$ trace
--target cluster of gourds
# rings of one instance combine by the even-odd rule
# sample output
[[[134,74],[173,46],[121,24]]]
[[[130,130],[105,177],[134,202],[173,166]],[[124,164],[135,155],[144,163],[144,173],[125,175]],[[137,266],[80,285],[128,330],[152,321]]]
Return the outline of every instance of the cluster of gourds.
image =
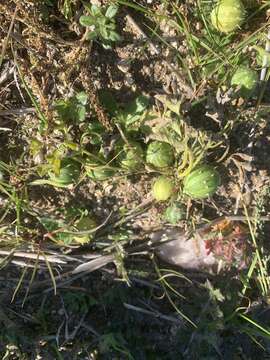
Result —
[[[187,195],[194,199],[203,199],[213,195],[216,191],[220,183],[220,176],[216,169],[212,165],[203,164],[196,168],[186,176],[183,182],[183,194]],[[158,201],[163,201],[168,200],[172,196],[175,191],[175,185],[172,180],[165,176],[161,176],[154,182],[152,191],[154,198]]]
[[[240,28],[244,21],[246,17],[246,10],[241,0],[220,0],[213,9],[211,13],[211,22],[215,29],[225,34],[233,32]],[[257,73],[246,66],[239,66],[238,68],[232,77],[231,82],[231,86],[238,88],[240,96],[244,98],[249,98],[257,87],[258,77]]]
[[[220,183],[220,177],[217,171],[210,165],[203,164],[197,167],[184,178],[183,185],[183,193],[195,199],[202,199],[214,194]],[[148,147],[145,160],[159,170],[164,170],[174,164],[174,149],[170,144],[163,142],[153,141]],[[172,196],[175,190],[175,185],[173,180],[163,175],[156,179],[153,185],[152,191],[154,198],[158,201],[166,201]]]
[[[121,143],[117,143],[115,147],[115,152],[119,155],[117,159],[118,163],[123,169],[137,172],[142,166],[144,161],[155,169],[163,173],[167,173],[169,168],[173,166],[175,162],[174,148],[169,143],[158,141],[152,141],[148,146],[146,152],[145,161],[144,158],[144,151],[139,143],[131,141],[129,145]],[[183,182],[183,193],[193,198],[200,199],[210,196],[216,191],[220,181],[219,173],[210,165],[201,165],[193,170],[190,174],[186,176]],[[65,187],[78,182],[81,171],[81,163],[71,157],[66,157],[62,159],[59,171],[57,174],[53,171],[49,172],[50,183],[59,187]],[[91,179],[99,181],[107,179],[115,174],[115,167],[89,160],[84,163],[85,172]],[[155,180],[152,191],[155,199],[159,201],[166,200],[173,194],[175,187],[174,182],[169,178],[163,175]]]

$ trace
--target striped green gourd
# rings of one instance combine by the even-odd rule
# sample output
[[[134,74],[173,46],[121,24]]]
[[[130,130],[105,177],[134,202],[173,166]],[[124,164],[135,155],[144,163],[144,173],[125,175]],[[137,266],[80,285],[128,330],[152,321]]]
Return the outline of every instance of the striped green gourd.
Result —
[[[220,183],[220,175],[212,166],[208,165],[201,165],[190,173],[184,180],[183,185],[184,185],[183,192],[192,198],[197,199],[201,199],[206,198],[213,195],[216,191]]]

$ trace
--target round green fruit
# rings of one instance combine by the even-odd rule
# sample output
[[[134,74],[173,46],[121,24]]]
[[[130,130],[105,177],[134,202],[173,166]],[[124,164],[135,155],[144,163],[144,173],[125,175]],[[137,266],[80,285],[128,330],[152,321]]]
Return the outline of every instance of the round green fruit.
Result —
[[[186,211],[184,207],[181,203],[176,202],[168,206],[164,213],[164,219],[170,223],[174,225],[176,225],[180,220],[184,219]]]
[[[246,98],[250,96],[255,89],[257,85],[258,80],[258,76],[256,72],[246,67],[242,66],[236,70],[231,80],[231,85],[235,87],[240,87],[239,93],[242,97]]]
[[[154,198],[158,201],[164,201],[170,198],[173,192],[174,185],[172,181],[164,176],[161,176],[154,182],[152,190]]]
[[[96,163],[89,163],[84,165],[86,171],[87,177],[88,175],[91,179],[99,181],[105,180],[115,175],[115,170],[109,166]]]
[[[66,186],[70,185],[74,183],[79,179],[80,173],[80,164],[71,158],[65,158],[61,161],[61,165],[60,170],[58,175],[56,175],[52,172],[49,173],[50,180],[54,182],[60,186]]]
[[[243,22],[246,14],[244,6],[240,0],[222,0],[218,2],[218,3],[212,11],[211,14],[211,20],[214,27],[221,32],[226,33],[232,32],[239,28]]]
[[[191,197],[195,199],[201,199],[206,198],[213,195],[216,191],[221,181],[219,173],[210,165],[202,165],[197,168],[188,175],[184,180],[183,185],[184,185],[183,192]]]
[[[174,161],[174,151],[173,147],[169,144],[164,142],[154,141],[150,143],[147,149],[146,158],[147,163],[151,164],[157,168],[164,168],[173,165]]]
[[[116,145],[116,149],[117,153],[119,153],[118,159],[122,167],[125,169],[133,171],[138,170],[141,168],[143,163],[142,160],[144,156],[144,152],[140,144],[134,141],[129,141],[129,145],[125,144],[121,141]]]

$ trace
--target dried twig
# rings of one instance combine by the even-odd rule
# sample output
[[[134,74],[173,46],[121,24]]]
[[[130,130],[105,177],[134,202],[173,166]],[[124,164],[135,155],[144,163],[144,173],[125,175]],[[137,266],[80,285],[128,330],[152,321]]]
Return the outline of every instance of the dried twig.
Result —
[[[260,77],[260,82],[265,81],[266,74],[268,67],[267,65],[268,61],[268,57],[266,53],[264,57],[263,58],[263,62]],[[270,52],[270,28],[268,31],[266,43],[265,47],[265,51],[269,54]]]
[[[149,38],[146,34],[141,28],[135,21],[133,18],[129,13],[126,17],[128,22],[129,22],[137,32],[143,39],[147,40],[148,43],[152,50],[155,54],[159,54],[160,52],[157,48]]]
[[[7,47],[10,36],[11,33],[13,28],[17,12],[18,9],[17,4],[13,15],[11,21],[7,35],[4,41],[4,42],[1,53],[0,58],[0,68],[1,68],[3,61],[4,57]]]
[[[183,321],[177,318],[170,316],[164,315],[157,311],[153,311],[147,310],[143,308],[126,303],[123,303],[124,307],[130,310],[136,311],[145,314],[150,315],[156,318],[165,320],[178,324],[183,324]]]
[[[4,110],[0,110],[0,116],[21,116],[36,112],[36,109],[34,108],[22,108],[20,109],[16,109]]]
[[[44,261],[45,261],[45,257],[37,253],[19,252],[21,251],[17,252],[11,253],[11,251],[4,250],[0,250],[0,255],[10,255],[10,254],[14,257],[18,257],[28,259],[35,259],[39,258],[39,260]],[[67,264],[67,261],[61,260],[59,257],[51,255],[47,255],[46,258],[48,262],[59,264]]]

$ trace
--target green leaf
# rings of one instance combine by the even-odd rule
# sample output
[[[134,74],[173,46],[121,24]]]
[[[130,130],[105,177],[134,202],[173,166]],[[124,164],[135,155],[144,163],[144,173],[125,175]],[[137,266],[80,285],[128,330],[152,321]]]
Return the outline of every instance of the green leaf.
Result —
[[[73,116],[74,119],[80,121],[78,122],[83,122],[85,120],[86,114],[86,108],[82,105],[77,105],[76,109],[75,110],[77,111],[74,111]]]
[[[114,116],[119,109],[118,105],[115,99],[111,93],[112,92],[110,92],[106,90],[101,90],[99,94],[99,99],[101,103],[105,108],[111,116]]]
[[[91,26],[96,24],[96,20],[93,17],[89,16],[82,15],[79,20],[79,21],[82,26],[87,26],[85,27]]]
[[[51,232],[63,227],[64,225],[64,223],[63,223],[58,220],[52,218],[46,217],[42,217],[40,218],[39,219],[40,223],[42,224],[47,231]]]
[[[121,40],[121,36],[116,32],[114,31],[110,31],[109,36],[109,37],[111,41],[116,41],[114,42],[119,41]]]
[[[91,8],[91,12],[93,16],[97,17],[101,15],[103,15],[101,9],[102,8],[96,5],[92,5]]]
[[[100,27],[99,32],[100,30],[100,34],[104,39],[109,40],[109,33],[106,28],[105,25],[104,27]]]
[[[253,47],[257,52],[257,62],[259,66],[265,65],[263,66],[269,67],[270,65],[270,53],[266,51],[266,50],[259,46],[254,45]]]
[[[92,32],[88,32],[86,38],[86,40],[91,40],[89,41],[94,40],[96,39],[98,35],[96,31],[90,31]]]
[[[77,93],[75,97],[80,104],[82,105],[86,105],[88,100],[88,97],[86,93],[82,91],[82,92]]]
[[[110,5],[107,9],[105,15],[106,17],[111,19],[115,16],[118,11],[118,6],[116,5]]]
[[[146,110],[149,104],[149,99],[146,97],[142,95],[143,96],[138,96],[135,100],[128,104],[124,111],[122,112],[121,113],[121,118],[124,123],[126,127],[133,125],[133,124],[141,119],[143,114]]]
[[[216,288],[215,289],[209,280],[206,280],[205,284],[204,285],[207,290],[208,290],[211,300],[217,301],[219,302],[223,302],[225,299],[224,295],[221,293],[220,289]]]
[[[64,2],[63,6],[61,10],[63,14],[66,19],[70,19],[72,16],[73,15],[72,12],[71,0],[64,0]]]
[[[86,93],[82,92],[80,92],[73,97],[67,100],[59,100],[55,102],[54,106],[59,116],[64,122],[68,122],[72,121],[76,123],[81,122],[85,120],[86,113],[86,109],[85,106],[87,102],[87,97]]]
[[[59,184],[59,182],[51,180],[42,179],[38,179],[33,181],[32,182],[28,184],[30,185],[34,185],[32,186],[39,185],[50,185],[55,187],[66,188],[70,185]]]
[[[128,104],[125,110],[127,113],[134,114],[140,114],[144,112],[147,108],[149,104],[149,100],[146,96],[140,95],[135,100]]]

